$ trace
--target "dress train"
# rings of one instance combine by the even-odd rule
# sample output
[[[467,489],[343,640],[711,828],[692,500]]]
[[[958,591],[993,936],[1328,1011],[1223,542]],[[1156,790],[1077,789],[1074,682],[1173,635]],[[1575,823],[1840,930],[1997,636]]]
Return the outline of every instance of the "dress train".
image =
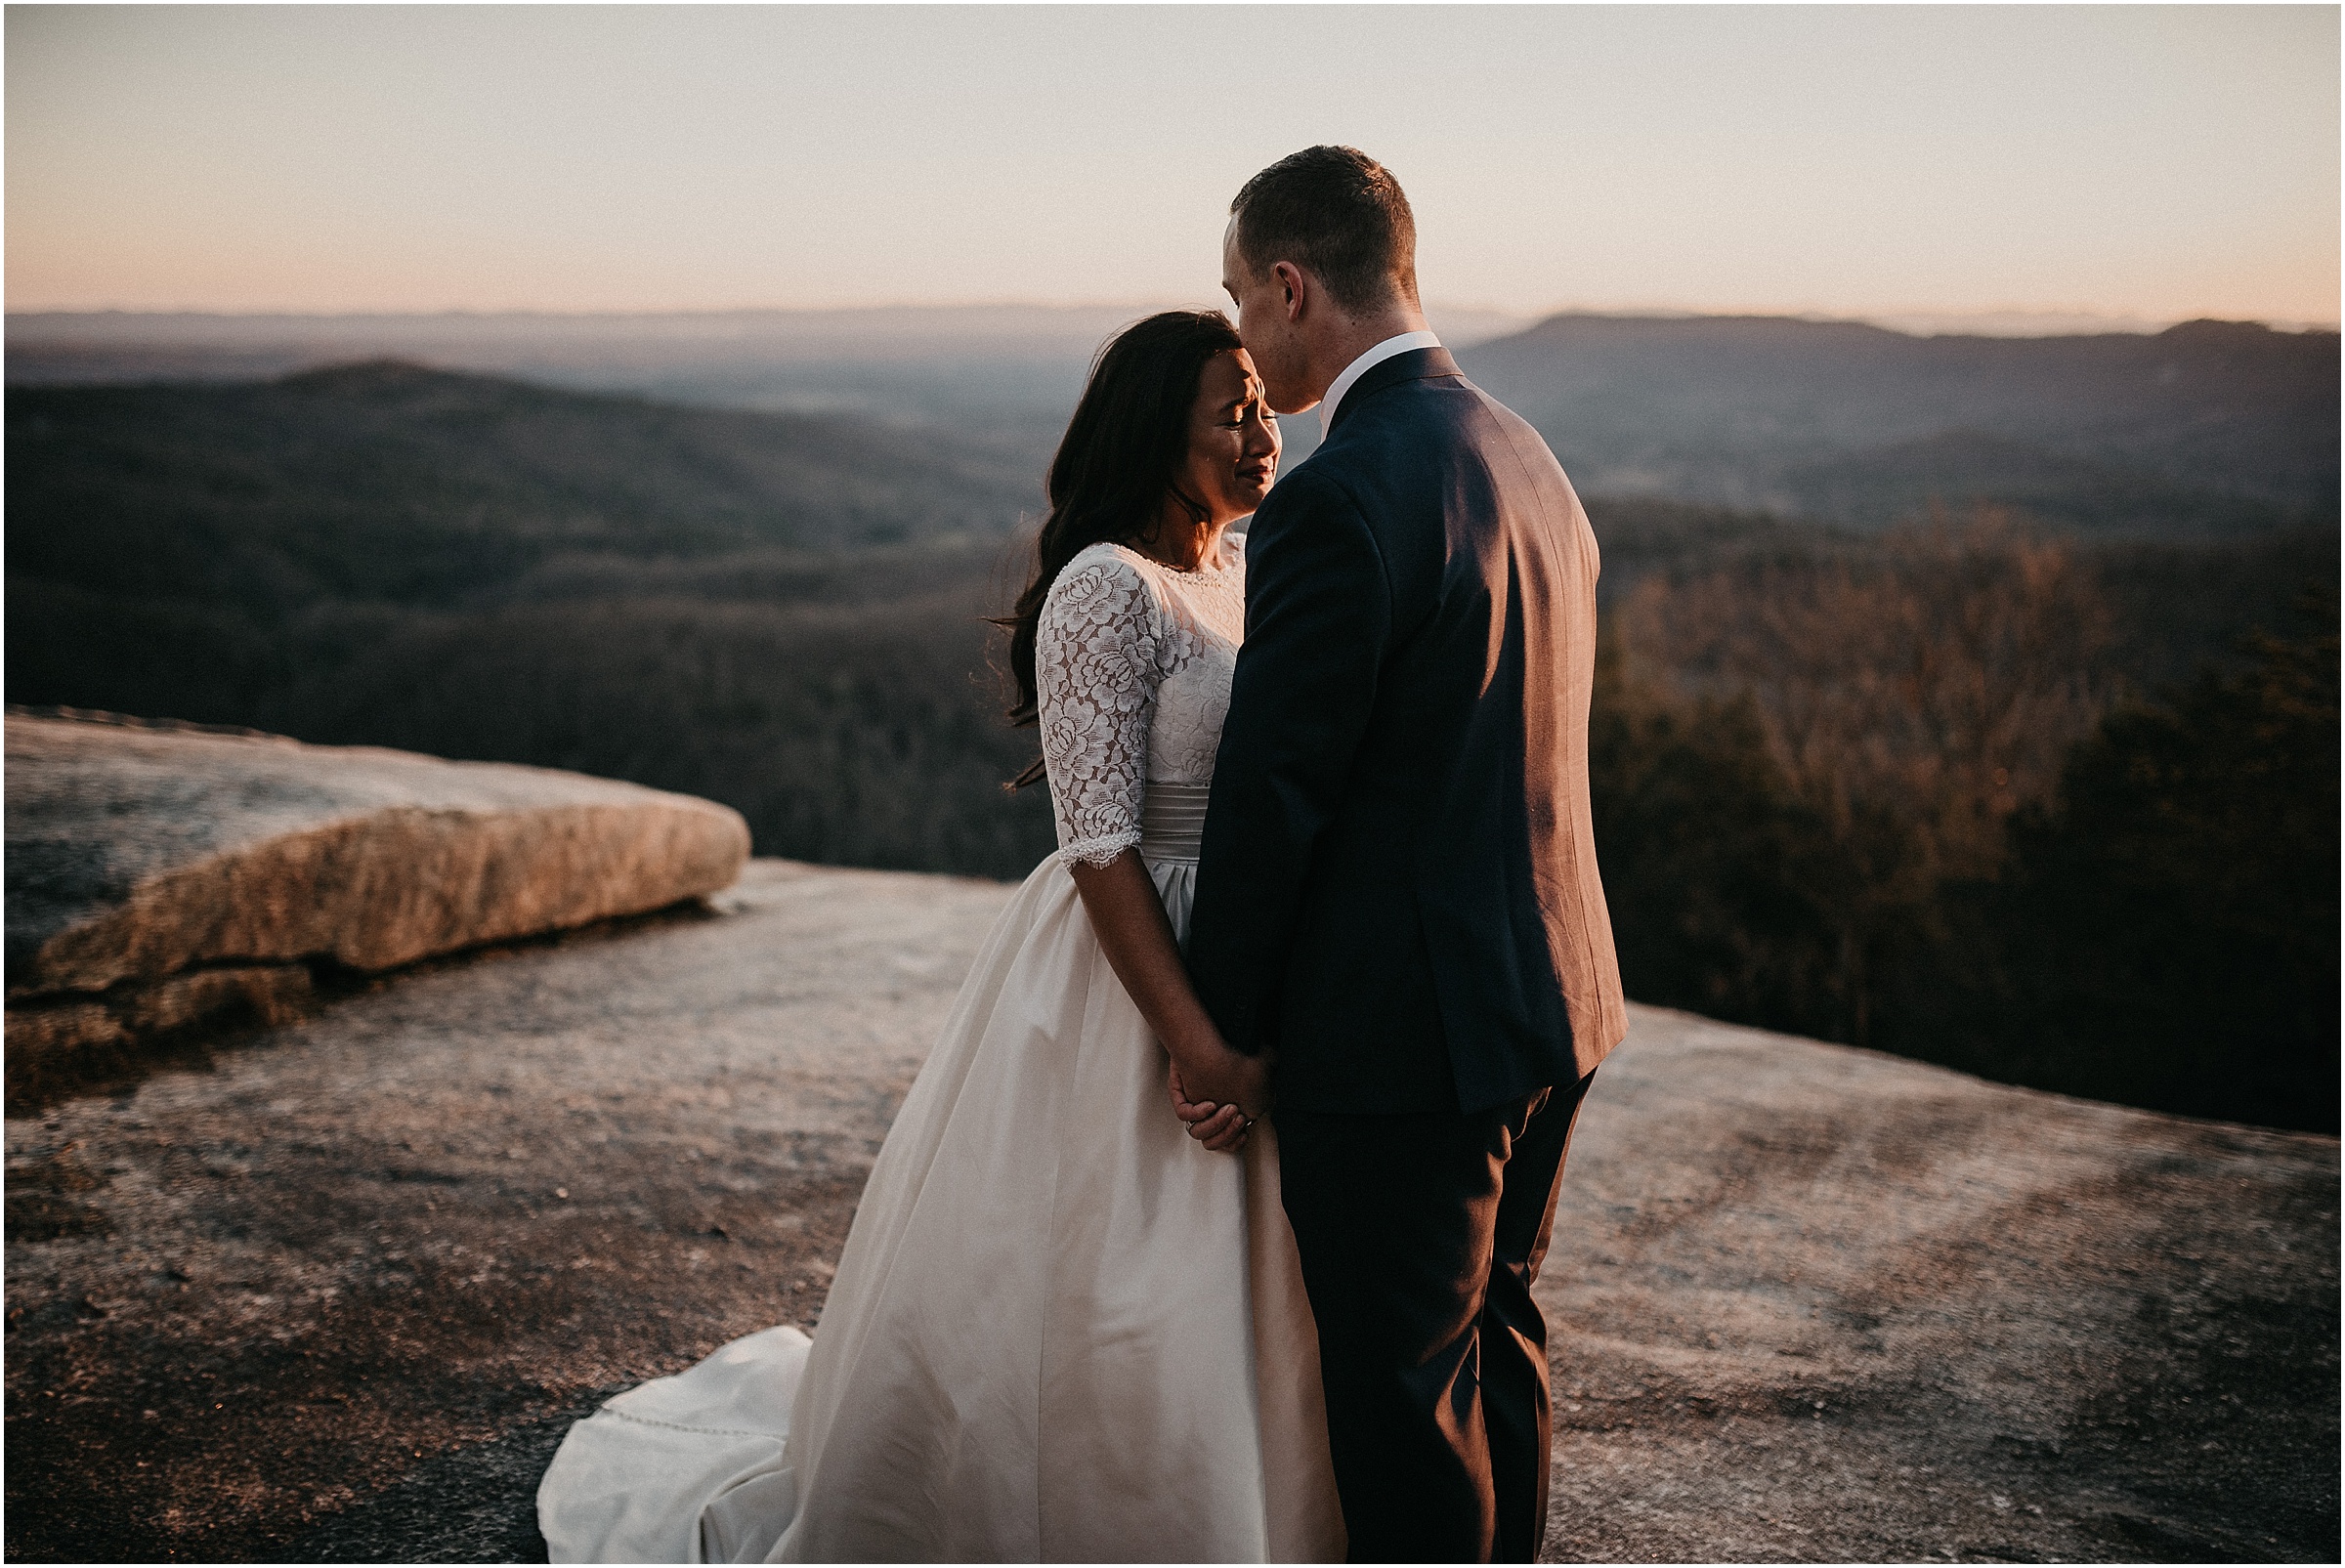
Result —
[[[1102,954],[1066,868],[1054,857],[1031,875],[997,921],[874,1165],[813,1341],[786,1327],[737,1339],[687,1371],[623,1393],[573,1428],[539,1489],[539,1518],[553,1560],[1324,1560],[1343,1556],[1343,1529],[1329,1465],[1314,1329],[1279,1198],[1275,1145],[1265,1123],[1238,1158],[1203,1151],[1170,1112],[1166,1056]],[[1185,842],[1142,844],[1175,931],[1184,931],[1194,885],[1194,821]],[[1150,784],[1150,812],[1176,791]]]

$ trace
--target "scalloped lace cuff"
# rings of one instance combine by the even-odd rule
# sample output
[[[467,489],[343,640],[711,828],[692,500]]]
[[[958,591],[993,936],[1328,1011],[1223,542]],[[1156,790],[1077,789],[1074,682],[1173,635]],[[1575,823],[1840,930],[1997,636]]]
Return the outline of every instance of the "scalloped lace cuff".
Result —
[[[1136,828],[1123,832],[1082,840],[1064,847],[1056,852],[1056,858],[1063,864],[1082,863],[1092,866],[1106,866],[1126,849],[1137,847],[1141,840],[1141,834]]]

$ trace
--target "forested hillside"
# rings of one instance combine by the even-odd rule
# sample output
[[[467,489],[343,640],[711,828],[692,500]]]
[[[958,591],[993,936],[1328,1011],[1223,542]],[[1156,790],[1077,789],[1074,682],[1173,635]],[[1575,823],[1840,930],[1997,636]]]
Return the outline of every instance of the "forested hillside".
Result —
[[[901,445],[871,419],[689,408],[627,398],[570,393],[388,361],[311,371],[264,384],[17,390],[8,400],[8,498],[21,526],[11,530],[9,571],[115,593],[158,595],[279,611],[323,598],[419,604],[459,602],[578,555],[695,558],[758,547],[836,548],[971,532],[999,535],[1041,499],[1037,476],[942,435]]]
[[[1633,996],[1952,1062],[2012,1081],[2296,1126],[2336,1124],[2335,518],[2194,530],[2065,528],[2027,510],[1920,505],[1884,530],[1655,498],[1591,498],[1603,558],[1604,651],[1592,735],[1600,853]],[[1019,877],[1053,842],[1046,797],[1002,787],[1033,756],[1033,734],[1004,726],[988,624],[1021,583],[1040,478],[984,444],[853,415],[769,415],[689,408],[376,363],[256,385],[15,390],[9,404],[8,699],[257,727],[304,738],[573,768],[707,795],[743,810],[763,855]]]

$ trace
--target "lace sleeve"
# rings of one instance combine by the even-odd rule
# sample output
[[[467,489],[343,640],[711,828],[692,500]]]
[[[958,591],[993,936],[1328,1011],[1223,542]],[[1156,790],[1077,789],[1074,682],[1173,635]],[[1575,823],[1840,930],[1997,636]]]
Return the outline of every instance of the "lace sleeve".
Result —
[[[1037,691],[1042,746],[1056,820],[1061,859],[1103,866],[1124,849],[1138,844],[1146,774],[1148,731],[1156,694],[1155,659],[1158,638],[1152,594],[1136,570],[1113,556],[1077,560],[1056,579],[1039,614],[1036,647]]]

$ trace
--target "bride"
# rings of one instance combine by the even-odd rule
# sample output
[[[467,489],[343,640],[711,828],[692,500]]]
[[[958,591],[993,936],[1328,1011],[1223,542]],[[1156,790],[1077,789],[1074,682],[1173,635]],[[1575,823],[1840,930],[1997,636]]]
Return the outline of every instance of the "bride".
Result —
[[[1035,574],[1007,620],[1022,722],[1038,722],[1046,775],[1061,847],[1029,877],[998,919],[874,1164],[813,1340],[785,1326],[732,1342],[687,1372],[627,1391],[571,1429],[539,1488],[539,1518],[553,1560],[1305,1560],[1342,1558],[1344,1539],[1327,1450],[1315,1335],[1278,1188],[1260,1064],[1228,1049],[1191,992],[1178,951],[1194,888],[1196,852],[1244,614],[1243,540],[1225,534],[1269,489],[1280,443],[1252,363],[1220,314],[1171,312],[1135,323],[1103,350],[1052,464]]]

